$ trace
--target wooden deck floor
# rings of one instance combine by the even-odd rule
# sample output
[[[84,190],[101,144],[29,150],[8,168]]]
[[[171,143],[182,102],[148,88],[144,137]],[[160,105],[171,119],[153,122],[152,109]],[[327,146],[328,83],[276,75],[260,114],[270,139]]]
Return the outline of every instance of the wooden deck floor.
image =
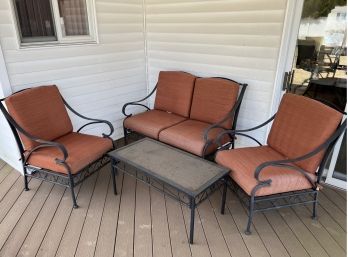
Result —
[[[108,166],[84,182],[77,190],[79,209],[72,209],[69,191],[64,188],[35,180],[30,181],[30,192],[23,191],[23,178],[9,166],[0,160],[0,256],[40,256],[44,257],[55,256],[80,256],[85,257],[94,256],[109,257],[135,256],[142,257],[153,256],[164,257],[168,256],[181,257],[189,256],[200,257],[211,256],[215,257],[234,256],[311,256],[315,257],[326,256],[346,256],[346,193],[326,187],[320,195],[319,220],[314,222],[310,217],[310,209],[305,207],[290,208],[256,215],[254,220],[252,236],[246,236],[243,232],[247,218],[246,213],[233,193],[228,192],[226,215],[219,215],[220,192],[215,194],[197,208],[194,245],[187,244],[188,235],[189,210],[185,207],[127,176],[118,176],[119,195],[114,196]]]

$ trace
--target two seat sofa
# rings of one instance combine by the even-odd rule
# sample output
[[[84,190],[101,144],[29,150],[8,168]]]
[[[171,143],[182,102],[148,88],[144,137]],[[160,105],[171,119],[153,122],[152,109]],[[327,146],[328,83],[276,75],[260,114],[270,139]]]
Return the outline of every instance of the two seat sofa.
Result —
[[[123,124],[124,128],[124,136],[126,141],[129,134],[133,132],[155,139],[199,156],[205,157],[215,152],[218,146],[214,143],[217,135],[226,129],[235,129],[240,105],[247,85],[238,83],[232,80],[224,78],[201,78],[185,72],[173,71],[160,71],[158,82],[154,90],[146,97],[139,101],[128,103],[123,106],[123,113],[126,117]],[[141,105],[148,111],[134,115],[126,113],[126,108],[131,105]],[[157,90],[155,100],[154,109],[150,110],[147,106],[141,103],[151,96]],[[231,137],[227,136],[224,141],[231,141]]]

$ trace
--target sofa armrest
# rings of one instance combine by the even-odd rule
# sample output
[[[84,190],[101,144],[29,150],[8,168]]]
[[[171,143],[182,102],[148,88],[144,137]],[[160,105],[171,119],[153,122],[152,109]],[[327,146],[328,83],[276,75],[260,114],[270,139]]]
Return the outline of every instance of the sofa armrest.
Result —
[[[233,122],[232,129],[235,129],[236,123],[238,116],[241,103],[243,99],[247,84],[240,84],[241,88],[241,90],[237,100],[233,107],[229,112],[223,119],[216,123],[209,126],[204,132],[204,133],[203,137],[205,142],[208,142],[209,137],[209,133],[212,129],[217,128],[221,128],[225,129],[223,126],[224,123],[230,119],[233,119]]]
[[[215,141],[217,145],[221,146],[222,145],[221,142],[222,137],[226,135],[227,134],[234,138],[235,135],[239,135],[247,137],[251,139],[260,145],[262,145],[258,140],[251,136],[244,133],[244,132],[248,132],[253,131],[265,126],[266,125],[271,122],[275,118],[276,114],[273,115],[273,116],[266,121],[261,124],[256,126],[252,128],[239,130],[226,130],[222,132],[217,136]]]
[[[124,116],[129,117],[133,115],[131,114],[127,114],[126,112],[126,108],[131,105],[140,106],[141,106],[147,109],[148,110],[150,110],[151,109],[147,106],[143,104],[140,103],[144,101],[147,99],[151,96],[153,95],[157,88],[157,84],[152,91],[151,90],[150,94],[143,98],[137,101],[130,102],[125,104],[124,105],[122,108],[122,114],[123,112]]]

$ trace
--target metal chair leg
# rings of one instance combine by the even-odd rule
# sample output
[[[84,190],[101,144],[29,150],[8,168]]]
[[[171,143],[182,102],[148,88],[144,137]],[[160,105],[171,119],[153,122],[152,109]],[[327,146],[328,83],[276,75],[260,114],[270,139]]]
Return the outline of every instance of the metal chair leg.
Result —
[[[314,196],[314,200],[312,214],[312,219],[317,219],[317,213],[318,197],[318,192],[316,192]]]
[[[194,230],[195,213],[196,204],[195,202],[195,198],[191,197],[190,200],[190,209],[191,213],[190,224],[190,231],[189,240],[189,244],[193,244]]]
[[[69,175],[70,187],[69,185],[71,192],[73,204],[73,208],[76,208],[74,209],[78,208],[78,207],[75,194],[74,189],[74,183],[72,175],[71,174]]]
[[[251,196],[249,206],[248,220],[247,225],[245,232],[246,235],[250,235],[251,233],[251,225],[253,216],[254,206],[254,196]]]
[[[28,178],[24,172],[24,189],[25,191],[29,191],[28,182]]]
[[[128,138],[128,133],[126,128],[124,127],[123,126],[124,134],[124,145],[127,145],[128,143],[128,139],[127,136]]]

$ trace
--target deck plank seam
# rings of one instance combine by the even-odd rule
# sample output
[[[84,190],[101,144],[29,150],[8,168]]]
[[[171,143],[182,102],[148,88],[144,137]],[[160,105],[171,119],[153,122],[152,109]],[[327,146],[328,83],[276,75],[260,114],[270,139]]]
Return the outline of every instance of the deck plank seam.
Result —
[[[74,254],[73,256],[75,257],[77,252],[78,246],[79,245],[82,233],[88,213],[91,202],[92,199],[95,192],[95,190],[97,183],[100,178],[100,173],[102,173],[98,171],[97,173],[97,177],[94,183],[93,190],[89,200],[88,205],[86,208],[87,208],[86,213],[85,212],[83,223],[79,234],[79,238],[76,245],[75,249]],[[64,236],[64,233],[63,234]]]
[[[103,209],[101,214],[101,218],[99,224],[98,232],[97,234],[97,238],[93,253],[93,256],[95,256],[95,254],[97,247],[97,243],[99,236],[100,232],[100,228],[103,220],[103,215],[105,210],[105,206],[108,193],[108,188],[110,187],[111,179],[112,179],[110,174],[109,177],[109,179],[107,185],[107,190],[105,196],[104,202],[103,205]]]
[[[30,232],[35,223],[43,208],[43,207],[47,201],[47,200],[52,192],[52,191],[54,187],[54,185],[52,185],[52,186],[49,193],[47,195],[38,213],[30,227],[30,228],[24,239],[20,244],[21,244],[17,251],[16,256],[17,256],[20,251],[20,250],[22,247]],[[17,227],[17,224],[16,225]]]

